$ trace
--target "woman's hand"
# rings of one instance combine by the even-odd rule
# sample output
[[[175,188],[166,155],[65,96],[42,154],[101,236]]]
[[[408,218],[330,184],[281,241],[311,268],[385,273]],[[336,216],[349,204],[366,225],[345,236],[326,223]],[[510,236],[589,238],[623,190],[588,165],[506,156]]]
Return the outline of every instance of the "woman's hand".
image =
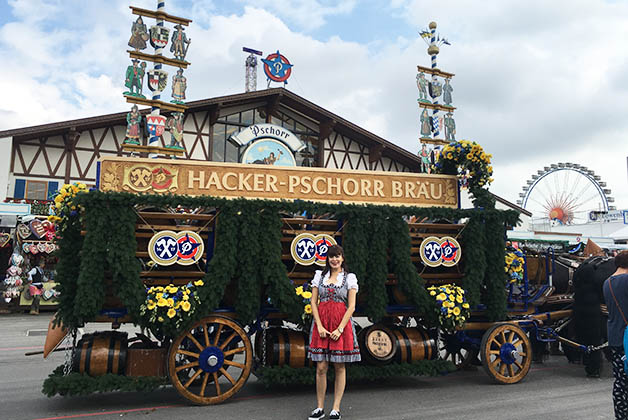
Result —
[[[336,341],[340,338],[341,334],[339,330],[337,329],[334,330],[334,331],[330,333],[330,338],[335,341]]]
[[[325,329],[325,328],[320,325],[317,324],[317,326],[318,332],[320,337],[323,338],[328,337],[326,336],[330,335],[330,332]]]

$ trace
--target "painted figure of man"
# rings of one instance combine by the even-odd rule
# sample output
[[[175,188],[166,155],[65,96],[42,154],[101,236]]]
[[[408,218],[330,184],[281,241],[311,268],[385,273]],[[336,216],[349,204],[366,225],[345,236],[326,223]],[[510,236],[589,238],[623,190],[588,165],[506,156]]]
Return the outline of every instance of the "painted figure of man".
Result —
[[[183,149],[182,143],[183,135],[183,126],[184,114],[180,112],[175,112],[168,120],[166,126],[170,130],[171,138],[171,143],[166,147],[176,149]]]
[[[149,38],[146,25],[144,24],[141,16],[139,16],[136,21],[132,24],[131,35],[128,45],[133,48],[137,51],[145,49],[147,46],[146,42]]]
[[[416,77],[417,87],[419,91],[419,96],[418,100],[424,102],[430,102],[427,97],[427,90],[428,82],[423,72],[420,72]]]
[[[430,138],[432,130],[431,124],[432,122],[431,118],[428,113],[427,109],[424,109],[422,113],[420,118],[421,126],[421,133],[422,137],[426,138]]]
[[[446,140],[449,141],[455,141],[455,131],[456,133],[455,126],[455,122],[454,120],[451,112],[450,112],[445,115],[444,122],[445,129],[446,133]]]
[[[445,84],[443,87],[443,99],[445,104],[451,106],[452,102],[452,96],[453,88],[450,84],[450,78],[446,78],[448,79],[445,79]]]
[[[187,86],[187,79],[183,75],[183,69],[179,68],[175,76],[173,76],[172,87],[172,99],[173,97],[172,103],[183,104],[186,97],[185,93]]]
[[[179,24],[176,24],[174,32],[171,39],[171,45],[170,50],[174,55],[176,59],[180,60],[184,60],[187,53],[188,46],[191,42],[191,39],[188,39],[184,31],[184,27]]]
[[[143,79],[145,74],[146,63],[142,62],[139,66],[139,60],[133,58],[132,65],[127,67],[125,79],[125,86],[130,90],[123,94],[145,98],[142,94]]]
[[[139,137],[140,139],[140,129],[142,118],[137,105],[133,105],[131,111],[132,112],[127,113],[126,119],[127,123],[126,136],[123,144],[133,144],[140,145]]]
[[[420,172],[425,173],[430,173],[430,154],[428,150],[427,149],[426,144],[422,144],[421,151],[419,152],[419,156],[421,160],[420,168]]]

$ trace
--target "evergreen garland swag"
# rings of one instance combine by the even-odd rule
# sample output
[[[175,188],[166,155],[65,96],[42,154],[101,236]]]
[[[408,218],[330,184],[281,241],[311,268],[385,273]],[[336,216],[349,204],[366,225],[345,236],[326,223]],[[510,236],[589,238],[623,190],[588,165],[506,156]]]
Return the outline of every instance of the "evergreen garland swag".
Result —
[[[500,211],[487,207],[482,210],[312,203],[303,201],[231,200],[207,196],[197,197],[162,195],[143,195],[92,191],[78,194],[73,200],[85,209],[80,222],[75,218],[57,239],[59,246],[58,280],[62,291],[60,309],[56,318],[69,328],[77,327],[95,318],[103,307],[106,285],[110,285],[129,311],[133,321],[142,326],[150,328],[138,316],[138,310],[145,297],[145,289],[139,276],[140,268],[134,256],[136,247],[134,206],[202,208],[217,208],[216,243],[213,257],[208,264],[203,286],[197,290],[203,306],[189,323],[208,314],[218,307],[226,291],[237,294],[236,309],[239,317],[246,322],[253,320],[259,311],[264,296],[268,295],[273,306],[288,314],[291,320],[300,320],[302,306],[281,260],[281,214],[327,214],[345,222],[344,246],[349,269],[357,274],[361,286],[360,299],[366,302],[366,315],[375,321],[385,315],[387,301],[385,285],[389,271],[395,274],[401,288],[418,312],[429,314],[433,303],[428,297],[422,281],[410,259],[410,237],[403,216],[413,215],[419,218],[456,220],[469,219],[460,239],[465,246],[464,259],[465,275],[461,282],[468,291],[470,304],[487,303],[493,319],[501,319],[505,316],[504,277],[504,227],[518,223],[518,213],[514,211]],[[81,237],[82,228],[87,232]]]

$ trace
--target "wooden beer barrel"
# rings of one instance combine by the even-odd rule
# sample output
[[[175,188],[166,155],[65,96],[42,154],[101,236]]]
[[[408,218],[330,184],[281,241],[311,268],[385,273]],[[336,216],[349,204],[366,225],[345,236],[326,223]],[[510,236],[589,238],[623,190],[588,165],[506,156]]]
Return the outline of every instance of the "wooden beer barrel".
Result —
[[[275,327],[266,329],[266,357],[265,366],[282,366],[287,365],[294,368],[312,366],[313,364],[307,357],[307,353],[309,345],[309,336],[306,332],[293,330],[287,328]],[[259,360],[263,362],[263,331],[257,331],[255,338],[255,352]]]
[[[436,340],[430,337],[425,329],[419,328],[393,327],[391,332],[394,334],[397,350],[394,360],[399,363],[411,363],[420,360],[428,360],[435,359],[438,354]]]
[[[397,349],[397,343],[395,337],[389,328],[380,324],[374,324],[362,330],[358,335],[358,340],[360,348],[360,352],[365,363],[375,365],[379,365],[386,364],[392,361]]]
[[[85,373],[91,376],[101,376],[110,373],[123,375],[125,372],[128,342],[126,333],[113,331],[105,331],[85,335],[78,341],[75,353],[72,361],[73,371],[81,373]]]

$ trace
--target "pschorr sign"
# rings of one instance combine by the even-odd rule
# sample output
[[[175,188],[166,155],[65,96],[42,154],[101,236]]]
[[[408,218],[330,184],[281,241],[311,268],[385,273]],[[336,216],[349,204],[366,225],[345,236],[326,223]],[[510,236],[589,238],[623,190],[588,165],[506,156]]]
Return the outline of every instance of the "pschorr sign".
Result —
[[[231,139],[241,146],[243,146],[255,140],[265,138],[272,138],[280,141],[287,145],[291,149],[293,153],[299,152],[307,146],[304,143],[290,131],[282,127],[271,124],[255,124],[243,130],[239,133],[231,136]]]

